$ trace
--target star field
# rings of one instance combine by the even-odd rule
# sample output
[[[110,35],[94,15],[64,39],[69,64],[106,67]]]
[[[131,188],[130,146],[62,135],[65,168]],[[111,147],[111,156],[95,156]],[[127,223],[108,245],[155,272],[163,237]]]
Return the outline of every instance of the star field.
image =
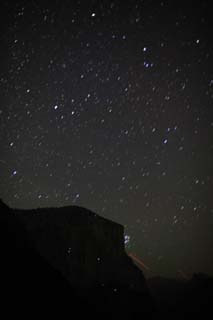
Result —
[[[0,118],[0,197],[12,207],[29,208],[48,206],[80,205],[91,209],[103,216],[125,225],[125,242],[127,250],[140,256],[155,274],[174,275],[180,269],[187,273],[200,271],[213,274],[213,206],[212,202],[213,174],[213,115],[212,111],[213,81],[210,1],[198,1],[191,3],[171,1],[56,1],[41,2],[35,1],[1,2],[1,72],[0,81],[1,95]]]

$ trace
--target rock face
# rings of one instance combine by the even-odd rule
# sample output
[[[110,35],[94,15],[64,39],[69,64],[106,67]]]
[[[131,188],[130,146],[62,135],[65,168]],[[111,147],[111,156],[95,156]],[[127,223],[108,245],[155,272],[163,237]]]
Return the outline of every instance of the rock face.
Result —
[[[22,211],[16,210],[16,215],[22,220],[31,236],[37,250],[49,263],[62,273],[63,276],[69,281],[71,285],[77,288],[88,288],[96,286],[125,286],[134,290],[141,292],[147,291],[144,277],[141,271],[135,266],[130,258],[126,255],[124,247],[124,233],[123,226],[103,218],[88,210],[80,207],[72,206],[74,207],[54,208],[50,208]]]
[[[81,299],[76,293],[65,278],[44,259],[40,255],[35,249],[23,224],[15,215],[13,210],[8,207],[0,200],[0,250],[1,254],[0,273],[1,314],[6,314],[10,318],[21,316],[22,320],[32,318],[32,314],[38,318],[42,315],[54,315],[59,312],[60,314],[64,311],[69,311],[70,307],[74,310],[78,310],[81,304],[88,308],[86,301]]]
[[[148,291],[143,273],[139,270],[125,253],[123,237],[123,226],[105,219],[86,209],[77,207],[54,208],[30,210],[21,210],[11,209],[0,200],[0,250],[1,254],[0,275],[0,292],[3,299],[1,301],[7,315],[27,314],[27,318],[32,311],[38,315],[46,313],[49,318],[57,312],[61,313],[70,312],[76,312],[81,315],[93,315],[97,312],[115,313],[123,316],[137,312],[142,314],[153,313],[153,301]]]

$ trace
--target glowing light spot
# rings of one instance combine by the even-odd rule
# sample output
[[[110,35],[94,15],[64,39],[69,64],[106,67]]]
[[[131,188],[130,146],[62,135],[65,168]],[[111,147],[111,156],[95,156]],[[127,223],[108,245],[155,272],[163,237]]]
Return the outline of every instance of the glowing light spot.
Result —
[[[124,237],[124,244],[127,245],[129,244],[130,240],[130,236],[126,234]]]

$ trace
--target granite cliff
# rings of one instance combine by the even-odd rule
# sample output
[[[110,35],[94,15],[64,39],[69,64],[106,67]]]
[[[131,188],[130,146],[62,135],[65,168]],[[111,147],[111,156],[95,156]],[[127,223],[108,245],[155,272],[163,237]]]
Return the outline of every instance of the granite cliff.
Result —
[[[123,240],[123,227],[120,225],[105,219],[86,209],[78,207],[66,207],[62,208],[53,208],[22,211],[15,211],[16,215],[21,219],[29,233],[34,244],[38,251],[46,260],[63,274],[72,285],[79,287],[89,287],[100,283],[100,285],[117,278],[117,271],[127,259],[124,249]],[[144,282],[143,274],[140,271],[141,281]]]
[[[0,205],[1,211],[1,247],[3,266],[1,274],[2,289],[9,297],[11,292],[15,293],[12,300],[16,304],[19,299],[28,301],[28,307],[35,299],[38,306],[44,305],[46,299],[54,309],[57,305],[62,306],[64,311],[67,307],[80,310],[83,305],[87,311],[97,312],[116,312],[120,314],[128,314],[133,312],[152,313],[153,309],[153,303],[142,272],[134,264],[124,251],[123,226],[103,218],[88,210],[80,207],[46,208],[31,210],[21,210],[11,209],[1,201]],[[19,288],[24,289],[25,293],[20,299]]]

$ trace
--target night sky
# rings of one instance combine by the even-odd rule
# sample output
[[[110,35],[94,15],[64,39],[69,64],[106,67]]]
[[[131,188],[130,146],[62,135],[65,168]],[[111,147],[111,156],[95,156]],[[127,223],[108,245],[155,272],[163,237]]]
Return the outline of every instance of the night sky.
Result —
[[[188,274],[199,271],[213,274],[213,119],[212,104],[213,98],[212,21],[211,1],[157,1],[152,0],[136,1],[31,1],[1,1],[0,16],[1,33],[0,86],[0,196],[10,207],[23,208],[76,205],[86,207],[109,219],[124,224],[127,251],[140,257],[151,270],[150,275],[176,276],[179,269]]]

